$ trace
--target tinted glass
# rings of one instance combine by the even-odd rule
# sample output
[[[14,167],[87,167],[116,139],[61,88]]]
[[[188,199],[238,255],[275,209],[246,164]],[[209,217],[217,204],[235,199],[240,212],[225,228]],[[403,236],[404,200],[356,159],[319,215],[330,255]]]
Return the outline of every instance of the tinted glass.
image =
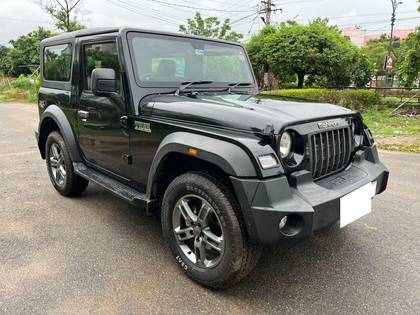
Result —
[[[239,46],[196,39],[159,35],[136,34],[131,36],[131,45],[134,57],[134,67],[137,72],[137,77],[140,82],[174,82],[199,81],[209,81],[225,83],[253,83],[253,78],[251,70],[243,48]]]
[[[117,89],[119,92],[120,82],[120,67],[118,57],[117,47],[115,42],[107,42],[109,43],[88,44],[84,46],[84,70],[85,74],[84,77],[85,79],[84,86],[86,90],[91,90],[91,75],[93,70],[97,68],[110,68],[115,70],[117,82]]]
[[[44,57],[43,68],[44,77],[46,80],[57,81],[69,81],[71,74],[71,65],[72,59],[71,44],[66,44],[64,45],[52,46],[44,48]]]

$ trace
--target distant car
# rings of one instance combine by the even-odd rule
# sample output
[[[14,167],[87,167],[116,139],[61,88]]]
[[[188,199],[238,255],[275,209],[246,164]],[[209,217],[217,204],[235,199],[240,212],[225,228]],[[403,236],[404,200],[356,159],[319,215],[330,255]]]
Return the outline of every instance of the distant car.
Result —
[[[234,285],[255,267],[263,244],[276,244],[281,240],[311,235],[314,231],[339,221],[342,226],[371,211],[371,198],[385,190],[389,172],[380,161],[372,135],[359,114],[344,108],[327,104],[288,102],[258,98],[256,81],[245,50],[240,44],[191,36],[127,28],[106,28],[85,30],[60,35],[41,41],[41,87],[39,91],[40,124],[36,134],[41,155],[46,161],[48,172],[55,189],[64,196],[76,196],[83,192],[91,181],[134,204],[145,208],[147,214],[161,212],[163,234],[171,249],[177,264],[195,281],[212,288],[222,288]]]

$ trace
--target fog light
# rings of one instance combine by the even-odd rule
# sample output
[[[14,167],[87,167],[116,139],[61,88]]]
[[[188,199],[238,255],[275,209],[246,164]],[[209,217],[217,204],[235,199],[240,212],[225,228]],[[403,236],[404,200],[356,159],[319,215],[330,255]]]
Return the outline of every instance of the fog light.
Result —
[[[279,224],[279,228],[280,230],[286,225],[287,221],[287,216],[285,216],[280,220]]]

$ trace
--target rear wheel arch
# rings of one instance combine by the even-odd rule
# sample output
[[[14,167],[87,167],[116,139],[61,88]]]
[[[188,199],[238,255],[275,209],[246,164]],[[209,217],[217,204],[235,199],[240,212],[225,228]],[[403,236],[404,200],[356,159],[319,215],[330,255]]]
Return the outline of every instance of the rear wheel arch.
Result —
[[[73,162],[77,162],[82,161],[82,158],[80,152],[73,129],[71,125],[63,111],[56,105],[51,105],[42,113],[38,129],[39,137],[38,141],[38,145],[42,158],[46,159],[45,158],[45,145],[49,134],[54,131],[59,131],[63,137],[64,140],[68,148],[71,158]]]
[[[39,137],[38,144],[41,155],[44,160],[46,156],[45,148],[47,139],[49,134],[54,131],[60,131],[59,127],[55,120],[49,117],[45,117],[47,118],[43,119],[40,125],[39,130]]]

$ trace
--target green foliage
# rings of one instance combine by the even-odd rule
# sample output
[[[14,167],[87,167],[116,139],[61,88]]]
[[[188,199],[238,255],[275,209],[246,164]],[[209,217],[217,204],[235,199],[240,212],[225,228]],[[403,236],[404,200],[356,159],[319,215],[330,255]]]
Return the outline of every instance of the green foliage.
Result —
[[[372,40],[368,42],[366,47],[362,48],[363,53],[365,54],[374,67],[374,71],[376,75],[384,75],[385,73],[384,67],[385,59],[388,53],[389,41],[389,37],[384,35],[376,40]]]
[[[404,82],[405,86],[409,87],[413,86],[414,81],[419,77],[420,69],[420,28],[414,33],[410,34],[406,40],[402,42],[400,49],[396,53],[399,58],[399,62],[397,63],[396,72],[400,80]]]
[[[85,26],[79,22],[77,14],[79,13],[82,2],[81,0],[38,0],[37,2],[43,10],[53,18],[56,29],[66,32],[70,32],[86,28]]]
[[[238,41],[243,38],[243,35],[239,33],[231,31],[230,20],[226,18],[222,24],[217,17],[212,16],[212,17],[203,18],[199,12],[196,12],[194,18],[188,18],[187,25],[179,25],[179,31],[188,34],[207,37],[233,41]]]
[[[255,74],[257,79],[262,80],[265,71],[268,67],[267,57],[265,53],[265,48],[267,44],[267,39],[276,31],[274,27],[270,25],[266,25],[260,32],[255,35],[254,34],[246,45],[246,49],[248,54]]]
[[[34,72],[31,76],[20,75],[17,79],[13,81],[10,79],[4,78],[0,80],[0,101],[22,101],[37,102],[37,93],[39,89],[40,83],[40,78],[38,72]]]
[[[35,83],[33,79],[32,80],[28,77],[22,74],[16,79],[16,80],[12,82],[12,87],[19,90],[24,91],[31,91],[35,89]]]
[[[2,45],[0,45],[0,74],[5,73],[6,65],[6,59],[9,49],[6,47]]]
[[[363,114],[364,121],[371,130],[376,141],[379,145],[379,148],[388,150],[412,152],[420,153],[420,126],[418,118],[414,116],[400,115],[391,115],[391,110],[384,110],[382,111],[371,111]]]
[[[364,90],[340,90],[318,89],[292,89],[288,90],[281,90],[262,92],[263,95],[267,95],[286,98],[289,98],[314,102],[329,103],[343,106],[347,108],[359,111],[364,111],[374,109],[381,104],[381,96],[374,91]]]
[[[38,27],[38,29],[27,34],[19,37],[15,40],[11,40],[10,42],[13,47],[8,49],[6,56],[2,65],[4,73],[11,76],[17,76],[21,74],[30,74],[33,69],[30,69],[40,64],[39,53],[40,41],[53,35],[52,32],[41,27]]]
[[[357,88],[361,88],[366,87],[366,86],[371,80],[374,74],[374,68],[372,64],[367,57],[367,56],[362,53],[358,53],[357,55],[356,62],[354,65],[352,81]]]
[[[317,19],[305,26],[292,21],[282,23],[276,27],[268,27],[252,37],[247,47],[254,69],[262,69],[267,64],[276,77],[280,79],[293,74],[297,75],[299,88],[303,87],[305,76],[310,75],[323,85],[328,86],[339,86],[348,85],[354,79],[358,79],[359,85],[368,72],[368,63],[359,52],[358,48],[352,45],[348,38],[344,37],[336,27],[328,25],[328,20]],[[360,59],[364,68],[362,73],[354,74],[355,70]]]

